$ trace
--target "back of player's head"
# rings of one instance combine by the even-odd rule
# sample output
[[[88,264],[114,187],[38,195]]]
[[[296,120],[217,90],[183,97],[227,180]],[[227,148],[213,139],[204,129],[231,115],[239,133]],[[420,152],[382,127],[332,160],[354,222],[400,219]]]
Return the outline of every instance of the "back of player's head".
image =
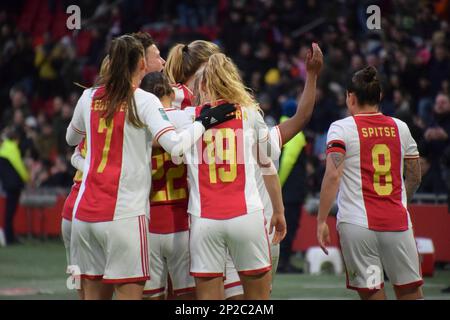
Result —
[[[200,80],[202,103],[209,101],[216,101],[220,99],[223,99],[230,103],[238,104],[244,107],[253,107],[258,108],[258,104],[255,99],[250,93],[243,83],[238,69],[231,59],[222,53],[217,53],[212,55],[211,55],[204,67]]]
[[[134,91],[132,81],[132,77],[138,69],[138,65],[144,58],[144,50],[142,44],[135,38],[129,35],[123,35],[113,40],[108,53],[109,61],[105,76],[105,95],[99,99],[105,99],[106,103],[106,110],[103,116],[106,118],[106,122],[110,123],[116,113],[125,102],[129,122],[136,127],[143,127],[144,125],[139,118],[137,112],[134,97]]]
[[[143,32],[139,31],[141,32],[133,33],[130,35],[132,36],[138,40],[142,45],[145,51],[148,47],[149,47],[155,44],[155,42],[151,36],[147,32]]]
[[[167,78],[163,73],[159,72],[151,72],[144,77],[141,83],[141,88],[144,90],[154,94],[160,99],[165,96],[169,96],[174,92]]]
[[[195,73],[199,69],[201,65],[208,61],[209,57],[213,54],[220,52],[220,48],[215,44],[211,42],[202,40],[196,40],[187,45],[183,44],[178,44],[171,48],[165,65],[164,72],[171,83],[178,83],[185,84]]]
[[[381,97],[381,86],[380,82],[376,68],[372,66],[369,66],[365,68],[354,73],[352,77],[347,86],[347,90],[349,93],[353,93],[356,97],[359,105],[378,105],[380,101]]]

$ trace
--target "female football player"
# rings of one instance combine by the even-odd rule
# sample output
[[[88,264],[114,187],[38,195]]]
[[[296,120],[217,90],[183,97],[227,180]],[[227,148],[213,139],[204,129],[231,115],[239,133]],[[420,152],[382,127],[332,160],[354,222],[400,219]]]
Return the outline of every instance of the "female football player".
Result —
[[[266,231],[262,203],[258,192],[253,192],[257,187],[255,172],[260,154],[256,152],[258,144],[269,141],[269,131],[259,111],[258,105],[252,96],[246,91],[237,69],[230,59],[219,52],[210,56],[202,71],[201,90],[201,101],[205,104],[195,109],[196,116],[225,103],[238,105],[234,119],[218,126],[216,130],[206,130],[202,138],[202,142],[185,154],[190,185],[189,211],[191,218],[190,245],[191,261],[191,274],[196,278],[197,294],[198,299],[223,299],[223,279],[227,253],[229,252],[244,287],[244,298],[249,299],[268,299],[270,294],[271,272],[270,246]],[[285,230],[284,212],[282,208],[273,214],[271,225],[276,227],[278,237],[284,237]],[[282,203],[280,198],[275,203]]]
[[[81,187],[74,208],[71,242],[71,259],[80,268],[85,299],[109,299],[112,286],[118,299],[141,299],[145,281],[149,279],[149,268],[147,230],[148,195],[151,181],[148,163],[151,153],[148,140],[149,136],[172,154],[180,155],[210,126],[212,118],[218,120],[215,124],[228,120],[222,109],[215,113],[203,114],[187,129],[178,135],[169,121],[159,100],[153,95],[138,88],[141,80],[147,71],[143,45],[132,36],[124,35],[112,41],[109,53],[109,63],[104,86],[85,90],[78,102],[71,122],[67,130],[66,138],[69,145],[77,145],[86,136],[87,150],[85,170]]]

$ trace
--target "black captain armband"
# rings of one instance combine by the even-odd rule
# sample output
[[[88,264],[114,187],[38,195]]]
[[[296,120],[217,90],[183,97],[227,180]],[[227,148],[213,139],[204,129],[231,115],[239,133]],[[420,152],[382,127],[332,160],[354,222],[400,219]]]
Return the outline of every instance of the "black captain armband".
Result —
[[[345,144],[343,141],[338,140],[334,140],[329,142],[328,142],[327,146],[326,153],[327,154],[334,152],[336,152],[344,154],[346,153],[346,149]]]

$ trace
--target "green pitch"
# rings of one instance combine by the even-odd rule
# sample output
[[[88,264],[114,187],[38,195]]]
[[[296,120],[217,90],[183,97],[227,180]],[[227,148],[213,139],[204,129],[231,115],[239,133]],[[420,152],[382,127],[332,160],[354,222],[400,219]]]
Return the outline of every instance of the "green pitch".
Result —
[[[65,258],[64,248],[61,242],[56,240],[42,242],[37,241],[28,241],[23,245],[0,248],[0,299],[77,299],[76,294],[66,289]],[[318,276],[289,274],[291,275],[276,275],[273,292],[273,299],[357,299],[356,293],[345,289],[345,276],[324,275]],[[433,278],[426,278],[424,290],[427,299],[450,299],[450,294],[442,294],[441,289],[450,285],[450,271],[438,271]],[[391,287],[386,282],[387,292],[390,298],[394,297]]]

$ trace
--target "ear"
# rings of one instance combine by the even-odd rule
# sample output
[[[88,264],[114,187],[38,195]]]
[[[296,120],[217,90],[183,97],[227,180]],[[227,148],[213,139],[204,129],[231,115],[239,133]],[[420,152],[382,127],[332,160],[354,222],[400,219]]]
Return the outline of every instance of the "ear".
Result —
[[[350,93],[348,93],[349,101],[349,102],[351,106],[355,106],[357,102],[356,100],[356,96],[354,94]]]
[[[140,62],[140,70],[143,71],[141,70],[146,70],[147,67],[146,62],[145,56],[143,57],[141,57]]]

